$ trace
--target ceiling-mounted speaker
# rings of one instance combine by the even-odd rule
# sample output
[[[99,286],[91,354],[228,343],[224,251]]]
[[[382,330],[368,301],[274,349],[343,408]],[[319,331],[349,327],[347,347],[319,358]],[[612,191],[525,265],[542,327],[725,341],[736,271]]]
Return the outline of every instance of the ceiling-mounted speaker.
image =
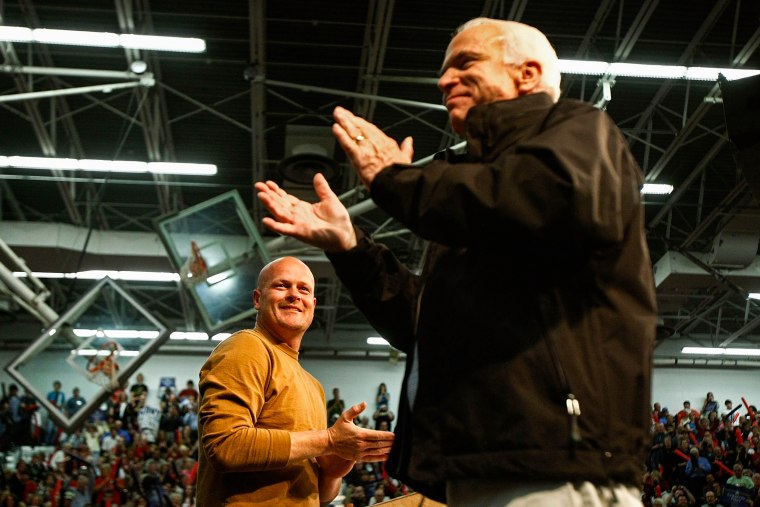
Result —
[[[313,178],[315,174],[322,173],[336,193],[341,193],[340,184],[341,168],[333,157],[335,149],[335,140],[330,126],[292,125],[286,125],[286,131],[284,157],[277,165],[277,170],[282,178],[282,187],[295,196],[314,203],[317,199],[313,189]]]
[[[284,179],[291,182],[302,185],[311,185],[314,177],[318,173],[322,173],[329,182],[333,180],[340,175],[340,169],[336,162],[332,159],[320,154],[314,153],[300,153],[291,156],[284,159],[278,164],[277,169]]]
[[[742,172],[755,198],[760,200],[760,75],[729,81],[721,75],[719,80],[723,102],[727,130],[729,139],[732,145],[734,158],[737,165]]]

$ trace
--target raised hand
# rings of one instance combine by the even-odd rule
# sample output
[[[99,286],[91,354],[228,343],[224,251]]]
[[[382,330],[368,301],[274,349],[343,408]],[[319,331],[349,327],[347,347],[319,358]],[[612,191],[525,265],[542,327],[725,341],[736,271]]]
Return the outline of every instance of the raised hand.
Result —
[[[257,196],[265,207],[271,212],[274,218],[266,217],[262,220],[266,227],[278,233],[292,237],[323,250],[332,252],[343,251],[353,248],[356,244],[356,236],[347,210],[330,187],[323,175],[319,173],[314,176],[314,186],[319,202],[313,204],[302,200],[286,192],[273,181],[258,182],[254,185],[258,192]]]
[[[343,108],[337,106],[332,114],[336,122],[332,129],[334,135],[352,162],[364,184],[369,188],[377,173],[385,168],[397,163],[408,164],[412,162],[413,152],[413,141],[411,137],[405,138],[400,145],[393,139],[389,137],[373,124]]]

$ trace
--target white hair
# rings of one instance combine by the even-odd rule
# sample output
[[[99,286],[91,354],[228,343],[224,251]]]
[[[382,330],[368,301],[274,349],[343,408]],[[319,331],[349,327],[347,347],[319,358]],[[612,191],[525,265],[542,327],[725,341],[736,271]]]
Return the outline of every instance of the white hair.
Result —
[[[518,22],[480,17],[468,21],[457,28],[455,35],[465,30],[482,25],[494,25],[500,29],[504,48],[504,63],[520,65],[526,61],[533,60],[541,64],[541,71],[540,90],[549,94],[555,102],[560,98],[560,75],[558,58],[554,49],[544,34],[535,27]]]

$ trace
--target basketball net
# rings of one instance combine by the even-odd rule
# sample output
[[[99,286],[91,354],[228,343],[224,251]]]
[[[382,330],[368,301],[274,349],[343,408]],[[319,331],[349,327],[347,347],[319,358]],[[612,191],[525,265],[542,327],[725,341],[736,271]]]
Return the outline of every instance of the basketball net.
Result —
[[[86,369],[89,380],[99,385],[105,389],[111,391],[115,389],[119,386],[118,377],[119,368],[118,359],[123,349],[122,346],[115,341],[107,341],[98,349],[96,354],[90,357],[87,362]]]
[[[184,283],[188,285],[195,285],[206,280],[208,276],[208,267],[206,262],[201,253],[201,249],[195,241],[191,241],[191,250],[190,254],[183,265],[180,269],[180,276]]]

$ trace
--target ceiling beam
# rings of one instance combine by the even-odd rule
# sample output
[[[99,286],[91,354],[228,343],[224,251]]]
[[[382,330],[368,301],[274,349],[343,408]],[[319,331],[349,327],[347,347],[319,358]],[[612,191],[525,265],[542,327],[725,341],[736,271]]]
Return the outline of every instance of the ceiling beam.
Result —
[[[266,108],[266,97],[264,80],[266,76],[266,53],[265,49],[266,31],[265,25],[266,15],[266,0],[249,0],[249,55],[250,63],[246,74],[250,82],[251,134],[252,182],[267,180],[266,163],[267,156],[265,131],[266,127],[264,112]],[[255,224],[259,225],[265,213],[263,206],[257,198],[255,189],[251,186],[252,198],[252,217]]]
[[[165,98],[161,87],[155,87],[151,90],[139,88],[134,91],[137,104],[137,113],[139,117],[149,161],[176,161],[176,156]],[[151,15],[147,0],[114,0],[119,27],[122,33],[154,33]],[[166,184],[173,179],[167,175],[153,174],[155,182],[159,206],[162,213],[170,213],[183,208],[181,189]],[[161,72],[160,63],[154,52],[125,48],[125,55],[128,65],[138,60],[144,60],[157,82],[161,82]],[[142,21],[142,26],[137,27],[135,23],[136,16]],[[114,158],[119,158],[117,152]]]
[[[642,32],[653,15],[660,0],[645,0],[625,35],[618,45],[613,55],[612,62],[625,62],[638,41]],[[588,102],[594,104],[598,102],[602,93],[602,86],[597,86]],[[615,75],[607,74],[600,79],[599,83],[606,80],[614,82]]]

